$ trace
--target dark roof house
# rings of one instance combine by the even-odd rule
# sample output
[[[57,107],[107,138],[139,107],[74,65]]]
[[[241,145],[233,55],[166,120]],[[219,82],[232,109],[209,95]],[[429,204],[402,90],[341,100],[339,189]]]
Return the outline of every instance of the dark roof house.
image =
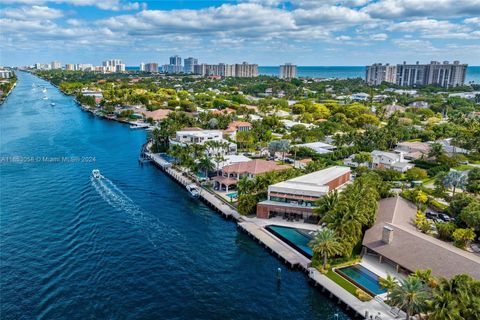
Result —
[[[394,265],[399,269],[403,269],[410,272],[420,269],[431,269],[433,275],[450,278],[458,274],[467,274],[480,281],[480,256],[455,247],[451,244],[420,232],[413,223],[417,210],[415,205],[399,196],[383,199],[379,203],[375,224],[366,231],[363,241],[364,252],[373,253],[379,256],[380,261],[388,262]]]

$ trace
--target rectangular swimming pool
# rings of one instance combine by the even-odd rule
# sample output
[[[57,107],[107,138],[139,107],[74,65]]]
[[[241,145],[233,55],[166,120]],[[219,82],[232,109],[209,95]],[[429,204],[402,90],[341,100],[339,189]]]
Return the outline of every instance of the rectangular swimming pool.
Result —
[[[311,259],[313,255],[313,251],[307,244],[312,240],[313,236],[313,231],[303,229],[299,229],[290,227],[286,227],[277,225],[270,225],[265,227],[267,230],[288,244],[301,254],[310,259]]]
[[[380,277],[360,264],[352,265],[334,270],[343,277],[351,282],[360,288],[373,296],[381,294],[388,292],[386,289],[382,288],[379,281]]]

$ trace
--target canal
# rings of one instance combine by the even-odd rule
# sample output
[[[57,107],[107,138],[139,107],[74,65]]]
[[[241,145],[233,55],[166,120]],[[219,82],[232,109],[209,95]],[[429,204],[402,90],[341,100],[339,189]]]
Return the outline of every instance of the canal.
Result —
[[[0,315],[2,319],[333,319],[349,319],[338,306],[308,284],[304,273],[290,270],[245,234],[238,232],[234,223],[225,220],[198,200],[191,199],[186,191],[151,165],[140,166],[137,161],[141,144],[145,142],[145,131],[132,130],[126,125],[97,118],[81,110],[71,97],[64,95],[50,84],[27,73],[19,72],[17,86],[0,109]],[[282,283],[277,285],[275,270],[282,267]],[[90,172],[98,168],[104,178],[93,179]]]

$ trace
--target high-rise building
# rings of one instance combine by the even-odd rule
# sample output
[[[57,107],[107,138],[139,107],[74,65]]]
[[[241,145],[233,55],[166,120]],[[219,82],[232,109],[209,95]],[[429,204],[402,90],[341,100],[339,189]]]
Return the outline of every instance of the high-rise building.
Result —
[[[144,65],[144,70],[145,72],[149,72],[153,73],[154,72],[158,72],[158,64],[156,63],[148,63]]]
[[[239,64],[226,64],[222,63],[216,64],[204,64],[194,65],[193,72],[195,74],[205,76],[211,76],[234,77],[254,77],[258,76],[258,65],[254,64],[249,64],[245,63]]]
[[[121,64],[117,64],[115,67],[115,72],[125,72],[125,64],[119,63]]]
[[[176,55],[169,58],[170,63],[168,65],[164,65],[162,69],[163,69],[163,71],[167,73],[171,73],[176,74],[174,73],[179,73],[183,72],[182,61],[181,57],[180,57],[177,55]]]
[[[182,60],[180,56],[176,55],[171,57],[170,58],[170,65],[179,66],[183,65],[182,64]]]
[[[397,65],[396,84],[403,86],[418,86],[436,84],[447,88],[462,85],[464,84],[468,64],[460,64],[460,61],[454,61],[451,65],[447,60],[442,63],[435,61],[431,61],[430,64],[420,64],[418,63],[411,65],[405,63]]]
[[[194,66],[197,65],[198,65],[198,59],[191,57],[184,59],[184,71],[187,75],[188,74],[194,73]]]
[[[125,66],[120,59],[111,59],[109,60],[103,61],[102,65],[105,67],[107,72],[124,72],[125,70]]]
[[[66,64],[65,66],[65,70],[68,71],[74,71],[75,69],[75,65],[73,64]]]
[[[290,63],[285,63],[285,64],[280,66],[280,73],[279,77],[282,79],[291,79],[296,78],[297,70],[297,66]]]
[[[382,65],[382,63],[376,63],[370,66],[367,66],[366,71],[366,77],[365,79],[368,85],[379,85],[383,83],[383,82],[394,83],[396,82],[396,67],[388,64]]]
[[[145,65],[142,61],[140,64],[140,71],[145,71]]]
[[[61,69],[61,63],[58,61],[52,61],[51,64],[51,69]]]
[[[466,73],[468,65],[466,64],[462,64],[458,61],[454,61],[451,65],[447,60],[442,63],[436,61],[432,61],[429,66],[426,79],[427,84],[437,84],[443,87],[453,87],[461,85],[464,85],[465,81]]]
[[[257,77],[258,75],[258,65],[256,64],[249,64],[246,62],[241,63],[243,64],[235,64],[235,77]]]

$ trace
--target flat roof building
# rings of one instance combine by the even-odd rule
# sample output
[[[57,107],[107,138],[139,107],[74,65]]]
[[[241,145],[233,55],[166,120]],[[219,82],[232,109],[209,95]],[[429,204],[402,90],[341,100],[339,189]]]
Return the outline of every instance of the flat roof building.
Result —
[[[257,204],[257,209],[256,213],[258,218],[268,218],[278,215],[294,215],[299,218],[307,219],[311,216],[317,200],[331,191],[340,188],[350,181],[350,168],[342,166],[335,166],[272,185],[268,187],[268,199]]]

